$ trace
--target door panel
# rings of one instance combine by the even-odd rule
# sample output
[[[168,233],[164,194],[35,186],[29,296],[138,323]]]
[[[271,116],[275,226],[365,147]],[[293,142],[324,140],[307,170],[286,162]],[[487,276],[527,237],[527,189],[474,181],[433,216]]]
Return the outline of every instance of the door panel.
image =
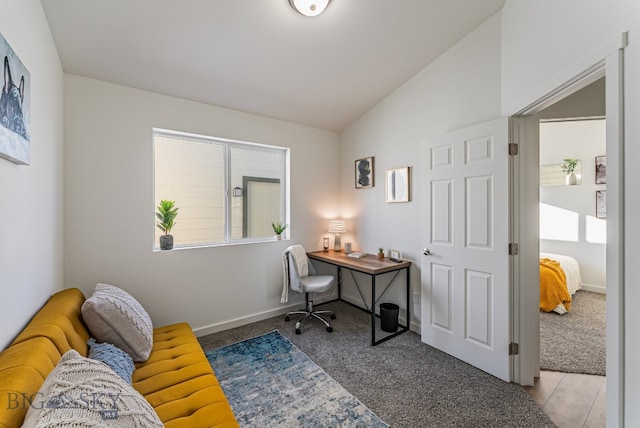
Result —
[[[431,254],[422,259],[422,341],[507,381],[511,380],[510,359],[508,352],[510,332],[508,229],[508,122],[506,118],[454,131],[428,140],[425,144],[423,165],[425,165],[424,199],[422,237]]]
[[[431,267],[432,271],[432,279],[433,283],[432,290],[431,311],[431,324],[448,332],[452,332],[452,324],[453,302],[452,294],[453,288],[453,274],[451,266],[438,265],[434,263]]]

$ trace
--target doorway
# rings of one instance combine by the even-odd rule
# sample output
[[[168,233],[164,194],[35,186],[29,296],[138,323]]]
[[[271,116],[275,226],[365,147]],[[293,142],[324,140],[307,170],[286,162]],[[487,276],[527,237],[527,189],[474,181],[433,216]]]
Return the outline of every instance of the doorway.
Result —
[[[536,114],[539,124],[540,184],[540,226],[541,280],[541,312],[540,316],[541,368],[547,370],[605,376],[606,222],[606,205],[601,202],[606,195],[606,132],[605,81],[603,77]],[[567,287],[559,287],[563,277]],[[566,298],[568,309],[562,302]]]
[[[252,237],[250,238],[267,237],[273,235],[271,222],[278,221],[282,218],[281,211],[281,189],[280,180],[276,179],[260,177],[253,177],[243,176],[243,183],[244,190],[243,195],[243,238]]]
[[[606,340],[605,336],[606,298],[606,206],[597,203],[599,195],[606,195],[606,146],[605,79],[602,78],[536,114],[539,124],[540,194],[540,377],[527,391],[558,426],[605,426],[606,414]],[[544,389],[553,391],[544,397],[539,394]]]
[[[595,64],[537,100],[512,117],[512,138],[519,142],[519,156],[515,156],[512,162],[512,239],[520,244],[520,253],[513,259],[514,301],[513,338],[520,346],[520,354],[514,358],[515,381],[523,385],[533,385],[534,378],[540,376],[539,341],[539,251],[539,184],[538,121],[534,116],[550,106],[605,76],[606,97],[606,151],[608,163],[607,192],[607,208],[606,282],[607,286],[606,329],[607,388],[606,411],[607,426],[618,426],[622,424],[624,403],[624,280],[623,271],[624,249],[623,196],[624,184],[623,96],[622,58],[624,44],[615,46],[605,58],[594,52]],[[526,284],[536,284],[532,288]]]

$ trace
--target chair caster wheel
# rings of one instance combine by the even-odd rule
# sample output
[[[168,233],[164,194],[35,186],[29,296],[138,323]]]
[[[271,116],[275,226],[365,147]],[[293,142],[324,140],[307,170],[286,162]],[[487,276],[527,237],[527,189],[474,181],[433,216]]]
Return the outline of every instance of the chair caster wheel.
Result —
[[[327,331],[330,332],[334,331],[333,330],[333,328],[331,327],[327,327]]]
[[[289,316],[285,316],[285,320],[284,318],[285,321],[290,321],[290,317]]]
[[[301,334],[301,330],[299,329],[295,329],[295,334],[299,335]]]
[[[331,314],[330,318],[333,320],[337,319],[336,318],[335,314]]]

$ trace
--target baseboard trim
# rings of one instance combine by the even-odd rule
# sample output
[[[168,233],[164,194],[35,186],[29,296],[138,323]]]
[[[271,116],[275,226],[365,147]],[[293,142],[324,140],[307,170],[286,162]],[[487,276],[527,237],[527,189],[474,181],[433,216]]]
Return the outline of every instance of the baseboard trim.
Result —
[[[276,316],[283,315],[290,311],[304,308],[304,302],[294,303],[278,308],[231,320],[200,327],[193,329],[194,334],[199,337],[218,332],[260,321]]]
[[[606,288],[605,286],[595,285],[586,284],[582,283],[581,289],[588,291],[589,291],[602,294],[606,294]]]
[[[276,316],[281,316],[292,310],[298,310],[302,307],[304,307],[304,302],[300,303],[294,303],[274,309],[261,312],[255,314],[226,321],[196,328],[193,329],[194,334],[198,337],[200,337],[237,327],[264,320]],[[413,322],[410,325],[410,330],[420,334],[420,324]],[[345,299],[343,295],[343,299],[355,305],[360,305],[363,303],[354,299]],[[406,320],[405,317],[399,316],[399,323],[405,324]],[[322,300],[316,304],[318,304],[322,304]]]

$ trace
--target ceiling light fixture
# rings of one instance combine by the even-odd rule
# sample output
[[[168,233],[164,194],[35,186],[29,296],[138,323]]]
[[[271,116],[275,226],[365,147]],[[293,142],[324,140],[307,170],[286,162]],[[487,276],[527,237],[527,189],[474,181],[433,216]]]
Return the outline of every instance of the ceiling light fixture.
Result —
[[[289,0],[290,5],[294,10],[303,15],[309,17],[313,17],[318,15],[322,13],[327,7],[331,0]]]

